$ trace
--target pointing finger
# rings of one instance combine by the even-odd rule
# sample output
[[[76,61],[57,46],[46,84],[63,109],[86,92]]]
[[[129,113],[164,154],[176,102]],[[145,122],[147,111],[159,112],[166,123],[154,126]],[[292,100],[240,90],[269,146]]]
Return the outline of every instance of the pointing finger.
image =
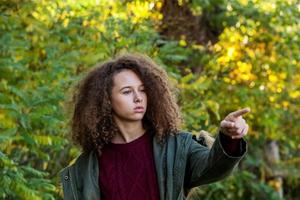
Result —
[[[249,112],[250,112],[250,108],[243,108],[245,109],[241,109],[233,112],[229,114],[231,116],[236,118],[241,116]]]

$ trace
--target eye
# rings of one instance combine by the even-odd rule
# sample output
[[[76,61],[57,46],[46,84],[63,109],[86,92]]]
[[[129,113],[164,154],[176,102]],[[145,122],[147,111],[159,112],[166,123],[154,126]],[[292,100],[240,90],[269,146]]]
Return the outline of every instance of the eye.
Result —
[[[141,92],[145,92],[145,88],[141,88],[140,90]]]
[[[127,91],[123,91],[122,94],[130,94],[131,92],[131,90],[125,90]]]

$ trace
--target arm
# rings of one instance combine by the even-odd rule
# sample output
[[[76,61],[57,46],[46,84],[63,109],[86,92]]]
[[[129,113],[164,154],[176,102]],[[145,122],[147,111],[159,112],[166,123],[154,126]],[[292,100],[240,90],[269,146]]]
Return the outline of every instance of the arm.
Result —
[[[242,159],[246,152],[246,142],[242,139],[237,140],[233,140],[227,136],[222,133],[219,133],[211,149],[203,146],[194,140],[193,139],[189,147],[188,154],[186,173],[185,180],[185,188],[190,188],[201,185],[213,182],[220,180],[229,175],[238,162]],[[235,147],[231,150],[230,147]]]

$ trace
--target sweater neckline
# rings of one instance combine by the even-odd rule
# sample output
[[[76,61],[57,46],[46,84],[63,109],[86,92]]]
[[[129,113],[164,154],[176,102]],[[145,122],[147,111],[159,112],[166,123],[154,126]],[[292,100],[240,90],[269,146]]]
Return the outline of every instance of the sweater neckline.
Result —
[[[127,143],[110,143],[108,146],[111,148],[118,148],[116,149],[125,148],[130,148],[135,146],[141,143],[145,140],[146,140],[146,139],[148,135],[147,131],[145,131],[145,133],[137,138]]]

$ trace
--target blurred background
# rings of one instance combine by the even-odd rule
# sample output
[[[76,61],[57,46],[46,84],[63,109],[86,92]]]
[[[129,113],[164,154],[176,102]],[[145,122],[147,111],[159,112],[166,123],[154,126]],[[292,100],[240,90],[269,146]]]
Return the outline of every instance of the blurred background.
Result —
[[[249,145],[248,153],[232,176],[223,181],[193,190],[190,199],[300,199],[300,114],[299,110],[300,90],[300,2],[296,0],[121,0],[35,0],[1,0],[0,7],[0,199],[62,199],[62,193],[59,181],[58,172],[78,156],[81,150],[74,147],[68,138],[69,129],[68,124],[70,114],[67,107],[74,86],[92,66],[122,52],[140,52],[148,55],[167,71],[171,82],[177,89],[177,96],[184,120],[183,129],[196,134],[201,130],[206,130],[215,135],[221,120],[231,111],[245,107],[250,107],[252,111],[245,117],[250,127],[247,138]]]

